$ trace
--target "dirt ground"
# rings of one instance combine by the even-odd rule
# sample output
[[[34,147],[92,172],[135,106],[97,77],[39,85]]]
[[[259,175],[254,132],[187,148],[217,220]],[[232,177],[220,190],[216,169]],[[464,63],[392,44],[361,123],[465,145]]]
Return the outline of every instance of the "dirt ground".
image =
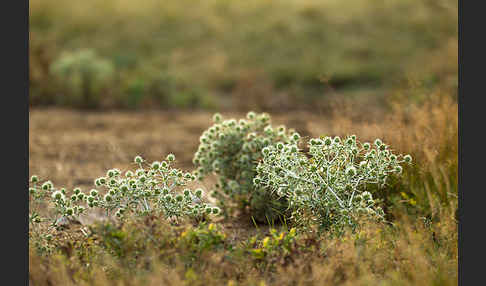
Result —
[[[96,112],[76,111],[64,109],[31,109],[29,116],[29,173],[39,175],[42,180],[49,179],[58,187],[74,188],[78,186],[86,190],[94,187],[93,180],[103,175],[111,168],[118,168],[123,171],[134,168],[132,164],[134,156],[139,155],[150,161],[161,160],[169,153],[174,153],[177,158],[177,167],[188,171],[192,170],[192,157],[199,144],[199,135],[212,124],[212,113],[204,112],[176,112],[158,111],[136,112],[117,111],[113,112]],[[302,136],[317,136],[326,131],[330,121],[325,117],[304,112],[294,112],[282,114],[271,114],[273,125],[285,124],[296,129]],[[241,118],[246,115],[242,113],[222,114],[226,118],[230,117]]]

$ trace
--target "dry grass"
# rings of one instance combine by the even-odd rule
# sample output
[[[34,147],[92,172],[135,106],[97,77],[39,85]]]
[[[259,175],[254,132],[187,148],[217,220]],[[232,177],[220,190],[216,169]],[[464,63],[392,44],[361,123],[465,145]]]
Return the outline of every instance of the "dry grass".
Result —
[[[404,102],[392,104],[394,112],[367,116],[356,111],[356,106],[346,104],[336,105],[338,112],[329,116],[299,112],[284,114],[272,114],[273,122],[294,127],[305,136],[356,134],[361,140],[372,140],[378,136],[398,151],[413,154],[415,167],[405,169],[404,180],[387,191],[397,198],[389,201],[394,220],[394,226],[368,225],[357,234],[346,234],[342,239],[306,234],[299,236],[289,256],[277,255],[266,258],[264,266],[258,264],[248,253],[233,250],[244,248],[244,242],[253,235],[265,235],[267,228],[253,229],[251,224],[234,221],[222,221],[218,223],[227,236],[225,247],[232,245],[233,252],[227,248],[205,251],[189,264],[185,258],[188,250],[166,241],[177,241],[180,233],[159,221],[157,227],[173,239],[158,238],[159,243],[143,242],[148,229],[144,223],[122,231],[137,231],[133,239],[140,239],[141,244],[129,244],[145,249],[132,257],[135,264],[126,265],[130,260],[118,259],[94,242],[87,242],[84,251],[93,250],[92,256],[83,256],[79,250],[68,256],[64,251],[47,258],[38,255],[32,247],[29,260],[31,285],[457,285],[457,222],[455,215],[457,207],[457,103],[452,98],[436,93],[419,104]],[[170,151],[177,155],[181,167],[191,170],[191,159],[201,133],[210,123],[210,114],[202,112],[186,113],[153,112],[135,113],[120,112],[106,113],[92,113],[54,109],[33,109],[30,115],[30,172],[52,180],[58,186],[91,188],[93,179],[113,167],[127,169],[135,154],[143,154],[148,160],[156,160]],[[416,200],[415,204],[400,197],[400,192],[405,192]],[[86,260],[95,267],[87,271]]]

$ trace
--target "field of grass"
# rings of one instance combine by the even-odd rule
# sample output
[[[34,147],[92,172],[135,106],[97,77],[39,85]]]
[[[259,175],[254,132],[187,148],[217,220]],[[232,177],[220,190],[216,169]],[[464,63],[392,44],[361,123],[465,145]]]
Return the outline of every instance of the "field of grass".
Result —
[[[428,95],[419,105],[409,99],[390,103],[392,112],[356,114],[355,105],[342,103],[338,112],[329,115],[304,112],[272,113],[272,123],[292,126],[305,137],[354,134],[367,141],[380,137],[398,152],[411,153],[415,161],[412,167],[405,168],[402,180],[390,184],[381,194],[391,224],[367,224],[358,233],[347,232],[343,237],[335,237],[325,233],[296,231],[286,224],[256,224],[248,217],[217,218],[199,225],[187,223],[172,226],[161,217],[133,218],[121,224],[100,214],[91,214],[80,218],[82,225],[73,225],[62,231],[49,230],[53,238],[48,243],[50,254],[37,250],[34,237],[30,240],[29,277],[31,285],[329,285],[457,285],[457,279],[457,129],[457,103],[449,96],[439,93]],[[93,112],[49,108],[30,110],[30,142],[29,173],[52,180],[56,186],[92,188],[94,179],[114,167],[124,170],[131,168],[133,157],[139,153],[150,161],[170,152],[177,154],[178,166],[191,170],[191,160],[201,133],[210,123],[212,114],[205,112]],[[197,183],[205,188],[209,188],[212,178]],[[224,113],[225,116],[242,117],[242,113]]]
[[[347,228],[342,236],[311,223],[304,228],[293,220],[263,222],[253,217],[249,205],[233,213],[193,219],[168,220],[162,215],[130,216],[122,221],[95,207],[63,226],[34,221],[32,213],[38,212],[42,217],[54,217],[55,209],[50,196],[35,201],[36,190],[29,189],[29,281],[31,285],[433,285],[456,285],[458,278],[458,102],[458,8],[455,0],[281,0],[131,1],[127,0],[81,1],[30,0],[29,5],[29,175],[37,175],[41,181],[51,180],[56,189],[63,187],[69,192],[79,186],[85,193],[95,187],[94,180],[106,174],[108,169],[135,170],[134,156],[141,155],[149,162],[165,160],[168,153],[176,154],[175,167],[191,172],[198,168],[192,159],[200,144],[201,134],[213,124],[213,112],[219,112],[226,118],[244,118],[249,110],[271,114],[273,127],[283,124],[296,130],[305,142],[312,137],[356,135],[361,142],[372,142],[378,137],[388,144],[394,154],[411,154],[412,165],[403,165],[401,176],[391,176],[385,188],[373,189],[373,197],[384,210],[385,222],[361,221],[355,232]],[[204,189],[203,201],[218,203],[210,194],[218,178],[213,174],[192,183],[188,187]]]
[[[192,108],[218,110],[245,110],[257,108],[276,110],[299,108],[312,109],[316,106],[327,106],[327,102],[336,92],[348,98],[365,97],[380,103],[388,93],[410,80],[418,80],[425,89],[440,87],[454,92],[457,87],[457,0],[404,0],[400,1],[328,0],[241,1],[223,0],[194,1],[190,0],[164,1],[146,0],[139,2],[125,0],[87,1],[76,2],[47,0],[29,1],[30,19],[30,105],[55,105],[96,108]]]

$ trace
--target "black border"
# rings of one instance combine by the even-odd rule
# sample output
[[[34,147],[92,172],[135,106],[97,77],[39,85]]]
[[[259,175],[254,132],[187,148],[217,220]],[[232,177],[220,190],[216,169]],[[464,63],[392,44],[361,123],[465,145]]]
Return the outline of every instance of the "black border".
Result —
[[[7,275],[2,277],[2,284],[15,285],[29,285],[28,242],[28,198],[29,154],[29,105],[28,101],[29,91],[29,0],[18,0],[16,1],[4,1],[1,10],[0,23],[2,39],[1,50],[2,87],[1,91],[2,95],[2,144],[3,165],[1,178],[3,183],[0,191],[2,195],[1,204],[1,235],[3,242],[2,262],[6,262],[2,273]]]

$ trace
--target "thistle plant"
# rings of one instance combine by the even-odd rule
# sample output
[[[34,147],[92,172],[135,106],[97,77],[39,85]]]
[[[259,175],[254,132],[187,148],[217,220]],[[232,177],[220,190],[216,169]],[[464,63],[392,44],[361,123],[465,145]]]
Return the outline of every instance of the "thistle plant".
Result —
[[[287,198],[290,207],[293,211],[293,218],[296,223],[304,224],[316,220],[320,227],[342,232],[346,226],[355,229],[362,218],[385,220],[384,212],[367,188],[371,183],[381,188],[386,185],[387,180],[391,174],[402,174],[402,163],[411,163],[412,159],[410,155],[395,155],[385,143],[378,139],[372,143],[360,143],[353,134],[343,139],[339,137],[311,138],[308,143],[309,150],[307,155],[299,149],[296,142],[290,143],[279,142],[274,146],[269,146],[262,149],[263,160],[259,163],[256,169],[258,174],[254,179],[255,186],[270,188],[277,196]]]
[[[168,219],[178,219],[185,216],[196,219],[200,219],[206,215],[219,214],[219,208],[202,202],[203,190],[199,188],[194,190],[187,188],[187,184],[197,179],[193,174],[171,167],[176,157],[170,153],[164,160],[153,162],[149,164],[140,156],[135,157],[134,163],[138,168],[134,171],[127,171],[123,174],[117,169],[108,170],[106,176],[95,179],[95,185],[107,191],[102,197],[95,193],[87,197],[89,207],[99,206],[109,214],[113,214],[119,218],[123,218],[128,212],[136,215],[161,214]]]
[[[41,184],[37,175],[33,175],[30,180],[31,185],[29,188],[29,194],[31,201],[31,206],[32,210],[29,215],[29,222],[31,226],[42,222],[49,219],[41,217],[37,209],[40,204],[46,202],[54,207],[55,216],[51,223],[52,226],[57,226],[57,222],[61,219],[65,218],[70,219],[74,219],[81,214],[85,213],[86,208],[80,204],[84,201],[85,196],[81,189],[76,188],[71,192],[68,193],[65,188],[56,189],[51,181],[48,180]]]
[[[217,176],[218,181],[212,194],[218,200],[221,207],[227,211],[229,210],[228,200],[236,204],[242,210],[249,206],[252,214],[257,220],[264,221],[272,220],[288,207],[284,198],[274,196],[262,185],[257,186],[253,184],[253,179],[256,175],[257,162],[262,158],[261,149],[279,142],[293,143],[301,137],[284,126],[272,127],[269,114],[264,113],[258,114],[249,111],[245,119],[231,119],[223,120],[222,116],[218,113],[213,116],[214,125],[203,132],[198,149],[193,158],[193,162],[197,169],[194,173],[198,179],[202,179],[207,175],[212,173]]]

